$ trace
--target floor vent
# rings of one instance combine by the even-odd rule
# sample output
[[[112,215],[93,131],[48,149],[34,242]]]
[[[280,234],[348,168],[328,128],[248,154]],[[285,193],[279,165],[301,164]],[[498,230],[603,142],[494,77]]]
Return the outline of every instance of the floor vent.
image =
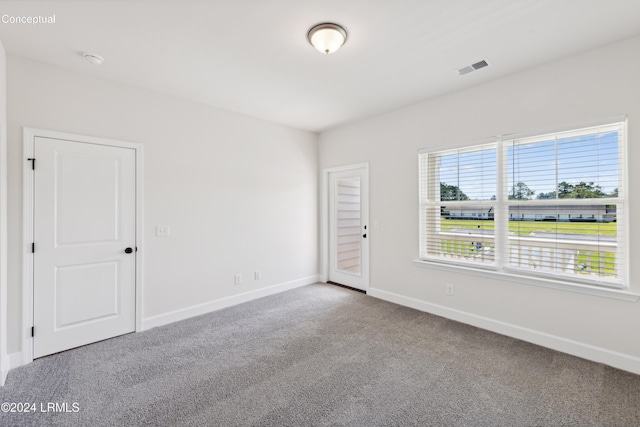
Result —
[[[328,284],[335,285],[341,287],[358,292],[366,294],[366,291],[359,289],[358,289],[345,285],[331,281],[327,281],[326,283]]]
[[[486,67],[490,65],[490,63],[485,59],[464,67],[456,69],[455,71],[460,76],[468,74],[475,71]]]

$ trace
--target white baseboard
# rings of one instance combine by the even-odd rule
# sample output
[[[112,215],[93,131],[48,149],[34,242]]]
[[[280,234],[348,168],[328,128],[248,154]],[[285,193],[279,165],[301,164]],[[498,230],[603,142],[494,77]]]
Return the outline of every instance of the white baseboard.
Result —
[[[142,320],[142,330],[146,330],[178,321],[208,313],[267,296],[296,288],[318,282],[319,276],[315,275],[275,285],[211,301],[182,309],[146,318]]]
[[[9,371],[18,367],[22,366],[24,363],[23,355],[22,352],[14,352],[16,353],[11,353],[8,355],[9,365]]]
[[[9,369],[8,366],[8,355],[7,357],[3,357],[0,361],[0,387],[4,386]]]
[[[14,369],[23,365],[24,363],[22,355],[22,352],[12,353],[7,355],[6,359],[5,364],[2,369],[0,375],[1,375],[0,380],[0,386],[4,385],[8,374],[10,370]]]
[[[640,358],[579,342],[553,335],[484,317],[394,293],[374,288],[370,288],[366,293],[370,296],[405,306],[487,330],[535,344],[582,358],[607,365],[636,374],[640,374]]]

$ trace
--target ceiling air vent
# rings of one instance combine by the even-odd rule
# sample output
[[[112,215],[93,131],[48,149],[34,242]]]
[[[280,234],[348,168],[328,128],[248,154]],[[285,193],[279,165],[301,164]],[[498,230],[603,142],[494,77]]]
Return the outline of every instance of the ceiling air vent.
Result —
[[[473,67],[471,66],[467,66],[457,70],[457,71],[460,75],[464,75],[469,73],[475,71]]]
[[[478,69],[486,67],[489,65],[487,61],[486,60],[482,60],[478,62],[471,65],[471,68],[472,66],[474,70],[478,70]]]
[[[472,64],[455,70],[460,76],[471,73],[472,72],[486,67],[490,65],[488,61],[486,60],[482,60]]]

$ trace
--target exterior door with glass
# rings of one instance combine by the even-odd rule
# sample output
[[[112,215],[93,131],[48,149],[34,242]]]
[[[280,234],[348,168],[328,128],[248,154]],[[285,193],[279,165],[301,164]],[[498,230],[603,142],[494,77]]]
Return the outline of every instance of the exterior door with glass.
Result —
[[[369,285],[369,262],[368,255],[369,251],[368,208],[368,175],[365,167],[329,172],[328,178],[329,218],[328,230],[329,262],[328,280],[340,284],[366,291]]]

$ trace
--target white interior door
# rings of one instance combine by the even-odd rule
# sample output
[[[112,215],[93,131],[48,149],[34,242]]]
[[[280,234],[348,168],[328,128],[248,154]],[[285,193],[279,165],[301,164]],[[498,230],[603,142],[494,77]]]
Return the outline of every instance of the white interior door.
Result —
[[[337,283],[366,291],[369,285],[368,280],[369,265],[368,254],[368,190],[367,171],[365,167],[356,169],[330,172],[328,181],[329,201],[329,263],[328,280]]]
[[[33,356],[39,357],[134,331],[135,327],[136,246],[135,219],[136,199],[135,150],[126,148],[40,137],[34,139],[35,166],[34,177],[34,277],[33,281],[34,325]]]

